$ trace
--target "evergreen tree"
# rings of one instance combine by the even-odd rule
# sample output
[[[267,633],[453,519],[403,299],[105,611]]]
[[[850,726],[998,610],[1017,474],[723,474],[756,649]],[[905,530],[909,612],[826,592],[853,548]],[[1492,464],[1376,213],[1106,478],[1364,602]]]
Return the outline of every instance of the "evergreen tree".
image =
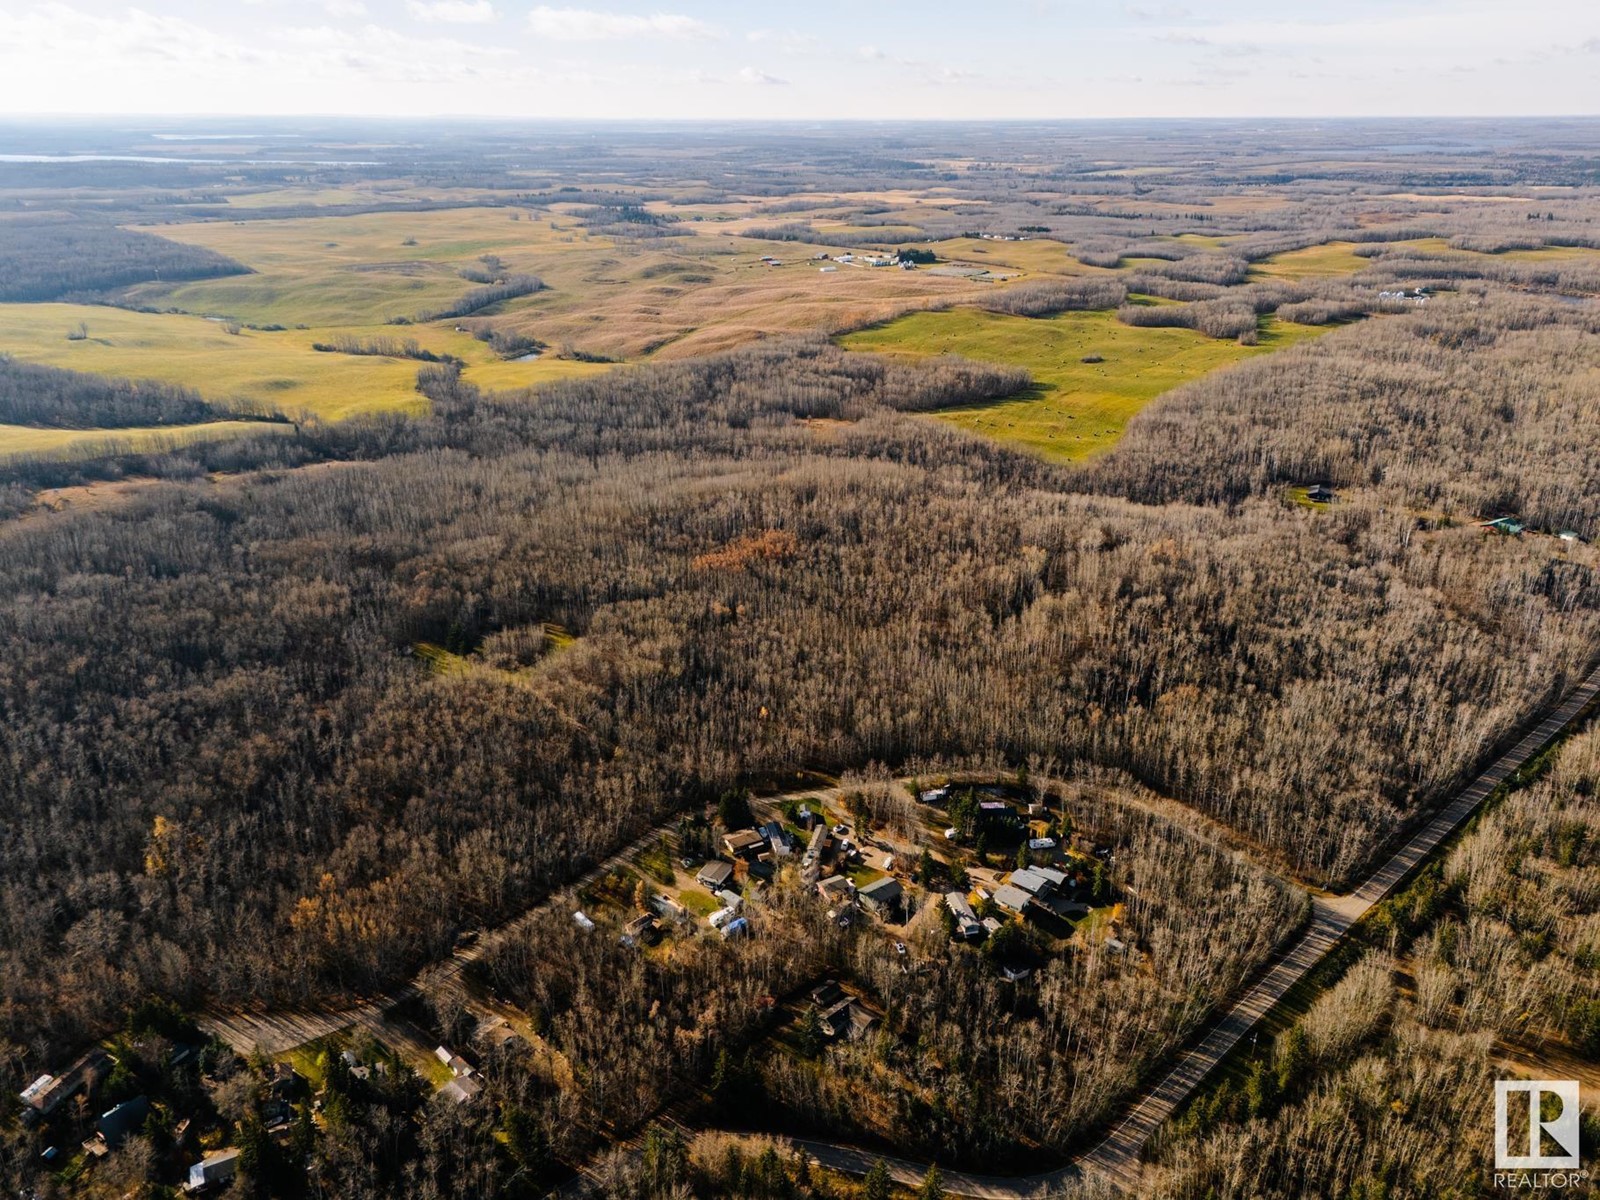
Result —
[[[720,1099],[728,1083],[731,1066],[729,1055],[725,1048],[720,1048],[714,1061],[713,1069],[709,1084],[710,1089],[713,1095]]]
[[[790,1191],[789,1180],[784,1170],[782,1162],[775,1147],[768,1145],[756,1162],[752,1172],[757,1192],[768,1200],[782,1200]]]
[[[1302,1026],[1297,1022],[1287,1030],[1278,1043],[1276,1068],[1278,1090],[1286,1095],[1296,1091],[1305,1074],[1311,1069],[1312,1062],[1308,1038]]]
[[[1091,897],[1094,904],[1103,905],[1109,900],[1111,889],[1104,862],[1097,859],[1091,873]]]
[[[794,1164],[793,1175],[795,1184],[802,1189],[810,1189],[812,1181],[810,1156],[802,1149],[796,1147],[793,1153]]]
[[[882,1159],[877,1159],[863,1180],[862,1200],[892,1200],[893,1184],[887,1165]]]
[[[549,1167],[551,1160],[548,1140],[543,1129],[533,1113],[519,1106],[508,1105],[504,1112],[504,1125],[507,1148],[518,1165],[530,1173],[538,1175]]]
[[[754,824],[754,817],[749,800],[749,793],[742,789],[729,789],[721,795],[718,805],[718,820],[726,830],[735,830],[747,828]]]
[[[802,1016],[799,1032],[799,1047],[803,1055],[808,1058],[815,1058],[822,1052],[824,1040],[824,1032],[820,1016],[815,1005],[810,1005]]]
[[[643,1151],[643,1171],[646,1186],[651,1195],[666,1195],[683,1182],[687,1174],[687,1151],[681,1134],[675,1129],[664,1129],[658,1126],[650,1129],[646,1134]]]

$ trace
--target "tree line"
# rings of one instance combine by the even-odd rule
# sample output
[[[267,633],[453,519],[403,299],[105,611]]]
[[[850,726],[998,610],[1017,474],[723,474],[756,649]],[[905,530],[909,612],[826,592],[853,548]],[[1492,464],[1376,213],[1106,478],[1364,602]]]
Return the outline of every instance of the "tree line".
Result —
[[[34,302],[54,300],[80,293],[98,293],[150,280],[173,282],[248,273],[248,267],[211,250],[175,242],[150,233],[97,223],[91,219],[23,219],[6,222],[6,237],[0,240],[0,302]]]

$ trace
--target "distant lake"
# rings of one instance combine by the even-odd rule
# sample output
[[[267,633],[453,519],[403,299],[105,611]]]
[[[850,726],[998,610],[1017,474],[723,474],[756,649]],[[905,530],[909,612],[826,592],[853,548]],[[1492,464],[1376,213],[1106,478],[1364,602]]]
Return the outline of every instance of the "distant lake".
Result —
[[[304,136],[297,133],[253,133],[246,132],[237,134],[229,133],[155,133],[150,135],[154,140],[171,141],[224,141],[278,139],[294,139]]]
[[[287,158],[202,158],[101,154],[0,154],[0,162],[33,164],[113,162],[221,166],[236,165],[346,167],[379,166],[381,162],[369,160],[322,160]]]

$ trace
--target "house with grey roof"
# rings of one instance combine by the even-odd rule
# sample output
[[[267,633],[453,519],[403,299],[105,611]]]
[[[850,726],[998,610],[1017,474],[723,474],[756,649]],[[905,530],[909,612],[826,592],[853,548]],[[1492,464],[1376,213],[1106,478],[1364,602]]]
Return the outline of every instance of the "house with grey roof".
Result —
[[[1020,888],[1008,883],[1000,885],[995,891],[993,898],[996,904],[1007,910],[1020,915],[1033,900],[1033,896]]]
[[[870,911],[881,918],[897,915],[904,891],[897,879],[887,876],[858,890],[858,898]]]

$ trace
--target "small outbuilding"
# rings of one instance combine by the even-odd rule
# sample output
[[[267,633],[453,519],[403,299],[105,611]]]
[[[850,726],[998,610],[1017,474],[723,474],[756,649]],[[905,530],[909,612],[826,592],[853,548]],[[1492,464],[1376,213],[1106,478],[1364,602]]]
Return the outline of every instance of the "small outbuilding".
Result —
[[[187,1180],[184,1185],[184,1191],[191,1193],[196,1193],[231,1181],[237,1173],[240,1155],[240,1150],[235,1147],[207,1154],[201,1161],[190,1166]]]
[[[438,1094],[456,1104],[463,1104],[474,1100],[483,1090],[481,1082],[475,1076],[458,1076],[441,1088]]]
[[[831,903],[846,903],[853,902],[856,896],[856,890],[852,882],[845,876],[833,876],[822,880],[816,885],[819,896]]]
[[[714,893],[726,887],[733,877],[734,869],[731,864],[720,860],[711,860],[702,867],[696,877],[696,883]]]

